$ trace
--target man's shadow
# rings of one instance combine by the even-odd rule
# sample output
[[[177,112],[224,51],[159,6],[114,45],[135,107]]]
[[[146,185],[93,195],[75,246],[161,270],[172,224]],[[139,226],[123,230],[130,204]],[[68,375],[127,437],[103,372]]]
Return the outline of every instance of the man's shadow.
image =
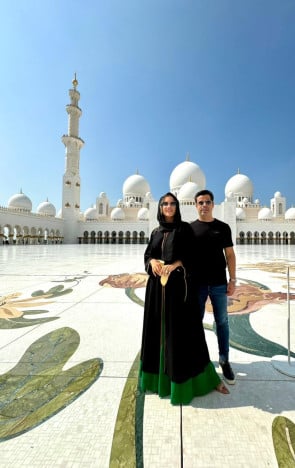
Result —
[[[225,408],[252,407],[275,414],[280,414],[286,411],[295,411],[295,378],[284,374],[278,371],[269,360],[246,363],[236,361],[232,366],[236,376],[236,381],[235,385],[230,385],[225,382],[230,391],[230,395],[223,395],[215,391],[202,397],[195,398],[191,403],[191,407],[198,408],[216,409]],[[222,374],[218,362],[213,362],[221,378]]]

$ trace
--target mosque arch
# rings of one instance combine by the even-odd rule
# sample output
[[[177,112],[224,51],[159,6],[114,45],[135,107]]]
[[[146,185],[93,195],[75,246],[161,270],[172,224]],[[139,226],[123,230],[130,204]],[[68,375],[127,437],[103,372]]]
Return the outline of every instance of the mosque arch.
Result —
[[[126,231],[126,237],[125,235],[126,239],[126,243],[125,241],[126,244],[130,244],[130,241],[131,235],[130,231]]]
[[[42,228],[38,228],[37,230],[37,234],[36,241],[38,244],[43,244],[44,240],[44,232]]]
[[[95,231],[91,231],[90,236],[90,242],[91,244],[95,244],[96,240],[96,235]]]
[[[265,231],[262,231],[261,234],[261,244],[266,244],[267,235]]]
[[[256,231],[254,233],[254,244],[258,244],[260,239],[259,233],[260,232]]]
[[[48,235],[48,243],[52,244],[56,243],[56,238],[55,233],[53,229],[50,229]]]
[[[109,243],[109,235],[110,235],[109,231],[105,231],[104,236],[104,243],[107,244]]]
[[[240,231],[238,235],[237,242],[239,244],[244,244],[245,242],[245,233],[242,231]]]
[[[271,231],[269,231],[268,234],[268,244],[273,244],[274,242],[274,233]]]
[[[282,235],[283,239],[283,243],[285,244],[288,244],[288,234],[285,230],[283,233],[283,237]]]
[[[23,229],[23,241],[25,245],[29,244],[30,242],[30,231],[28,226],[24,226]]]
[[[281,243],[281,233],[278,231],[276,231],[275,235],[275,239],[277,244]]]
[[[140,231],[139,236],[139,242],[140,244],[144,244],[145,242],[145,233],[142,231]]]
[[[124,236],[123,231],[119,231],[118,236],[118,238],[119,244],[123,244]]]
[[[137,231],[133,231],[132,236],[132,242],[133,244],[137,244],[137,239],[138,235]]]
[[[33,226],[30,230],[30,244],[35,245],[37,242],[37,229],[34,227]]]
[[[102,231],[98,231],[97,234],[97,243],[101,244],[102,242],[103,235]]]
[[[83,244],[88,244],[89,231],[88,233],[88,231],[84,231],[83,236]]]

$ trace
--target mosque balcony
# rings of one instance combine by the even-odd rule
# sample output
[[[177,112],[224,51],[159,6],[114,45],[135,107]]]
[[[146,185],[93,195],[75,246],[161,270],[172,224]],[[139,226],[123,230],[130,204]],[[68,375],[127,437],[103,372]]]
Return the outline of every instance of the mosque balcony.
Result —
[[[71,147],[69,146],[74,145],[79,149],[81,149],[83,146],[85,142],[80,137],[71,135],[63,135],[61,139],[62,139],[63,144],[67,147]]]
[[[82,114],[82,110],[76,105],[75,105],[70,104],[66,106],[66,110],[68,114],[76,114],[79,118]]]

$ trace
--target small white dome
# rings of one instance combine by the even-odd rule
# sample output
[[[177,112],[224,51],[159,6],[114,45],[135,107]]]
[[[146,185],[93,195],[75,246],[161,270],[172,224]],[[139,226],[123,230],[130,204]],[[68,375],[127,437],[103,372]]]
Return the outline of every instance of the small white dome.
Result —
[[[228,192],[226,196],[225,195],[225,199],[226,201],[230,201],[232,202],[236,201],[233,193],[232,192]]]
[[[255,199],[254,203],[259,205],[260,204],[260,200],[259,199]]]
[[[251,180],[245,175],[241,174],[237,174],[235,175],[229,179],[225,187],[225,196],[227,197],[230,192],[232,192],[235,196],[242,197],[246,197],[250,200],[252,199],[253,191],[253,186]]]
[[[186,182],[180,189],[178,193],[177,197],[179,200],[180,201],[185,201],[194,202],[194,197],[196,193],[200,190],[198,185],[194,182]]]
[[[107,196],[105,192],[101,192],[99,195],[99,198],[107,198]]]
[[[113,209],[111,213],[111,219],[114,220],[124,220],[125,218],[125,214],[122,208],[117,207]]]
[[[175,167],[170,176],[170,191],[174,193],[178,191],[184,184],[190,181],[196,183],[199,191],[205,189],[206,183],[205,175],[198,165],[195,163],[187,160],[181,163]]]
[[[147,192],[145,196],[145,199],[149,201],[153,200],[153,197],[151,192]]]
[[[44,202],[40,203],[38,207],[37,208],[37,213],[42,215],[55,217],[56,215],[56,210],[53,204],[48,201],[48,199]]]
[[[84,213],[85,220],[96,220],[98,219],[97,212],[96,208],[92,207],[91,207],[87,209],[86,209]]]
[[[244,212],[243,208],[238,207],[237,209],[236,207],[236,219],[239,220],[245,220],[246,216],[245,211]]]
[[[293,207],[289,208],[285,213],[285,219],[288,220],[295,220],[295,208]]]
[[[13,209],[31,212],[32,210],[32,203],[30,199],[24,193],[23,195],[22,191],[18,194],[16,194],[11,197],[8,201],[8,208]]]
[[[133,174],[135,175],[132,175],[126,179],[123,185],[123,195],[126,196],[139,196],[144,197],[147,192],[150,192],[150,187],[148,183],[143,176],[142,176],[138,174]]]
[[[271,220],[273,218],[273,214],[270,208],[264,207],[258,213],[258,219],[261,220]]]
[[[138,220],[149,220],[149,210],[146,208],[141,208],[138,212],[137,216]]]
[[[274,198],[281,198],[282,197],[281,192],[277,191],[274,193]]]

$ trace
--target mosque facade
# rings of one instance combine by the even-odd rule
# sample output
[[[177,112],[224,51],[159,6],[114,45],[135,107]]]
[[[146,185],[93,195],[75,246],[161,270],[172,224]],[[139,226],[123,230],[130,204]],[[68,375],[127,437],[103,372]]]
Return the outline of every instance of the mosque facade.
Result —
[[[151,230],[158,224],[156,218],[158,202],[153,198],[150,186],[146,179],[138,173],[131,175],[123,182],[122,197],[115,206],[111,206],[106,192],[101,192],[97,197],[93,206],[82,212],[80,205],[81,182],[80,175],[80,152],[84,144],[79,135],[79,122],[82,112],[79,106],[80,94],[77,89],[78,83],[76,76],[72,82],[73,86],[69,91],[70,102],[66,107],[68,118],[68,134],[62,136],[62,141],[65,147],[65,170],[62,183],[62,208],[57,214],[55,206],[48,199],[38,205],[36,212],[32,212],[32,203],[29,197],[21,192],[11,196],[6,206],[0,206],[0,245],[11,244],[23,245],[28,244],[91,244],[114,243],[118,244],[147,243]],[[258,199],[253,199],[254,187],[248,176],[239,173],[232,176],[225,185],[225,198],[221,204],[214,207],[214,216],[228,223],[231,227],[234,241],[238,244],[270,244],[274,243],[295,244],[295,207],[287,207],[287,200],[279,191],[275,192],[268,207],[261,205]],[[180,203],[182,218],[189,222],[194,220],[197,215],[194,202],[194,195],[198,191],[206,188],[206,178],[201,168],[187,157],[185,161],[177,165],[171,173],[169,183],[170,191],[176,195]]]

